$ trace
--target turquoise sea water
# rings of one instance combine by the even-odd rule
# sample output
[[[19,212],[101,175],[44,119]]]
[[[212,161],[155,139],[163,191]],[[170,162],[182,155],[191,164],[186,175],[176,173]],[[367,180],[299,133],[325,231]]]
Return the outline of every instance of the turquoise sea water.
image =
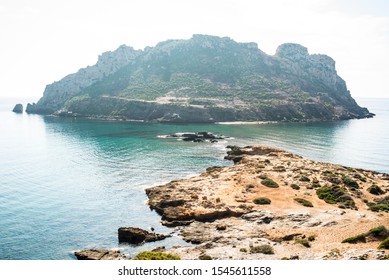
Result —
[[[168,233],[172,230],[159,225],[160,217],[146,206],[145,188],[202,172],[206,167],[214,165],[231,165],[223,159],[226,145],[234,144],[243,145],[263,144],[287,149],[309,158],[389,173],[389,127],[389,100],[362,99],[358,102],[378,115],[373,119],[307,124],[218,125],[186,125],[101,122],[88,120],[77,120],[25,114],[20,115],[9,112],[12,108],[0,104],[0,259],[73,259],[72,251],[88,248],[119,248],[130,255],[148,248],[185,244],[178,236],[140,247],[117,244],[117,229],[122,226],[132,226],[144,228],[154,227],[157,232]],[[165,134],[187,131],[210,131],[234,137],[215,144],[205,143],[192,143],[156,137]]]

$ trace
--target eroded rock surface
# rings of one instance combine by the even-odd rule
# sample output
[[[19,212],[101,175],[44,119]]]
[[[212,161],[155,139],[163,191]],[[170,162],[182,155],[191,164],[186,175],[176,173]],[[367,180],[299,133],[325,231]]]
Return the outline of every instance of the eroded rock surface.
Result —
[[[356,258],[383,259],[389,252],[377,250],[380,241],[370,238],[366,243],[350,244],[341,242],[346,238],[368,232],[372,228],[382,225],[389,229],[389,214],[382,205],[387,203],[387,194],[389,190],[388,175],[376,172],[309,160],[283,150],[263,146],[242,148],[233,146],[226,157],[236,163],[230,167],[211,167],[198,176],[187,179],[173,181],[167,184],[146,189],[150,207],[160,214],[163,223],[174,227],[185,240],[196,246],[176,247],[167,251],[186,259],[196,259],[205,254],[214,259],[351,259]],[[270,245],[273,249],[275,254],[265,254],[258,252],[261,245]],[[373,185],[378,185],[384,192],[380,195],[371,194],[367,189]],[[255,204],[254,200],[259,197],[268,198],[272,203],[265,205]],[[297,202],[294,198],[301,198],[311,203],[313,207],[307,207]],[[328,192],[327,186],[337,186],[338,192]]]

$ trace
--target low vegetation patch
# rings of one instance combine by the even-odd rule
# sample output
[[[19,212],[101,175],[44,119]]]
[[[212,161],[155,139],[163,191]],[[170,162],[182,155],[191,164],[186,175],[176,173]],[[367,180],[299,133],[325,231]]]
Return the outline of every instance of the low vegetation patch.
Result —
[[[382,225],[377,227],[376,227],[369,230],[368,235],[378,239],[384,239],[388,237],[389,237],[389,231],[385,228],[386,227]]]
[[[378,212],[382,211],[385,212],[389,212],[389,196],[385,196],[387,197],[379,198],[375,199],[374,202],[376,203],[370,202],[366,202],[367,205],[371,211]]]
[[[326,185],[316,190],[316,193],[320,199],[324,200],[326,203],[333,204],[338,204],[340,208],[356,209],[355,208],[355,203],[353,199],[348,195],[347,194],[345,189],[340,187],[339,185],[334,184],[331,186]]]
[[[310,182],[310,179],[306,176],[301,176],[299,180],[302,182]]]
[[[353,177],[360,180],[360,181],[365,182],[366,182],[366,179],[361,175],[357,173],[358,174],[354,174]]]
[[[212,260],[212,257],[208,255],[204,254],[200,255],[198,259],[201,260]]]
[[[342,242],[343,243],[349,243],[353,244],[360,243],[366,243],[366,235],[364,234],[360,234],[358,235],[344,239]]]
[[[313,242],[311,241],[315,241],[316,237],[317,236],[312,235],[308,237],[308,241]]]
[[[287,169],[283,166],[276,166],[272,169],[275,171],[280,172],[285,172],[286,170]]]
[[[359,188],[359,184],[354,180],[351,178],[347,176],[343,176],[342,179],[342,181],[346,186],[351,188],[352,189],[357,189]]]
[[[292,184],[291,187],[291,188],[295,190],[299,190],[300,188],[300,186],[296,184]]]
[[[319,182],[313,182],[310,187],[310,189],[316,189],[321,187],[321,186]]]
[[[250,248],[250,253],[255,253],[270,254],[274,254],[274,252],[273,248],[269,245],[262,245],[258,246],[255,246]]]
[[[368,191],[368,192],[374,195],[381,195],[385,193],[385,192],[382,188],[375,184],[374,184],[366,190]]]
[[[263,185],[270,188],[278,188],[279,186],[276,182],[269,178],[266,178],[262,180],[261,183]]]
[[[310,248],[311,246],[309,241],[305,239],[299,239],[295,240],[296,245],[297,244],[300,244],[307,248]]]
[[[376,212],[381,212],[379,211],[385,212],[389,212],[389,204],[371,203],[367,203],[367,204],[369,208],[369,210]]]
[[[258,197],[260,198],[256,198],[252,201],[256,204],[264,205],[267,204],[271,204],[271,200],[269,198],[263,197]]]
[[[380,244],[378,248],[379,249],[389,249],[389,237],[387,238],[382,242]]]
[[[177,256],[172,254],[168,254],[161,252],[157,252],[145,251],[140,253],[133,259],[136,260],[180,260],[180,257]]]
[[[302,205],[306,207],[313,207],[313,204],[309,201],[302,198],[294,198],[295,201]]]

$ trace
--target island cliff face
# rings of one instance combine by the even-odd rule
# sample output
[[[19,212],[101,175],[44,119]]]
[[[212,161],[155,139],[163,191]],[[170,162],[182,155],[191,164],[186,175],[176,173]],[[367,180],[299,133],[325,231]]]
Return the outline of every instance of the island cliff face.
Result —
[[[99,117],[151,121],[172,122],[261,121],[314,121],[364,118],[374,116],[365,108],[359,107],[348,91],[345,81],[338,76],[335,67],[335,61],[326,55],[310,55],[305,47],[297,44],[282,44],[273,57],[259,50],[255,43],[237,43],[229,38],[203,35],[194,35],[190,40],[169,40],[140,51],[123,45],[114,51],[102,54],[95,65],[80,70],[46,87],[43,97],[35,104],[29,104],[26,109],[27,113],[50,114],[70,116]]]

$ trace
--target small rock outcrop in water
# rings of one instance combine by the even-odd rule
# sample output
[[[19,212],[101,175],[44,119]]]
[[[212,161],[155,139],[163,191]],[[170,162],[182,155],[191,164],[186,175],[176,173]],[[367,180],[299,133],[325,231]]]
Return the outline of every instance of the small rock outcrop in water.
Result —
[[[124,242],[132,244],[139,244],[145,242],[152,242],[165,239],[166,238],[170,236],[168,235],[152,233],[151,233],[145,230],[139,228],[129,227],[122,227],[118,229],[118,235],[119,243],[124,243]]]
[[[96,249],[89,249],[91,250],[86,250],[78,251],[74,253],[78,260],[125,260],[130,259],[124,255],[120,253],[121,252],[116,250]]]
[[[12,111],[16,113],[23,113],[23,105],[21,104],[16,104],[13,109]]]
[[[160,137],[167,138],[173,138],[180,139],[184,141],[197,142],[207,142],[216,143],[221,139],[225,139],[229,138],[229,137],[222,135],[213,134],[212,132],[186,132],[184,133],[175,133]]]

